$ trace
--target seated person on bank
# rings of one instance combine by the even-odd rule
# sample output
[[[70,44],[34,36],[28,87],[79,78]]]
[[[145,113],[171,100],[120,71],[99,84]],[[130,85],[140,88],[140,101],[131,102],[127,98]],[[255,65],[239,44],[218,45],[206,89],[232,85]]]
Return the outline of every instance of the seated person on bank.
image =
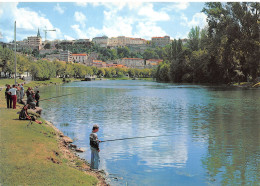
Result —
[[[34,121],[39,124],[43,124],[41,123],[43,122],[36,120],[34,116],[29,116],[28,111],[29,108],[30,110],[30,105],[28,104],[26,104],[22,109],[20,112],[19,117],[20,120],[29,120]]]

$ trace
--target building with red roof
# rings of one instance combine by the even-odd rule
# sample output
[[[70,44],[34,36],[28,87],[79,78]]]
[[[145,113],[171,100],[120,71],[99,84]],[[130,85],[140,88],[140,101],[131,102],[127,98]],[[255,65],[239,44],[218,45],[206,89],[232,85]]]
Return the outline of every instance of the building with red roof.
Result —
[[[77,63],[81,63],[85,64],[87,60],[88,56],[87,54],[71,54],[72,62]]]

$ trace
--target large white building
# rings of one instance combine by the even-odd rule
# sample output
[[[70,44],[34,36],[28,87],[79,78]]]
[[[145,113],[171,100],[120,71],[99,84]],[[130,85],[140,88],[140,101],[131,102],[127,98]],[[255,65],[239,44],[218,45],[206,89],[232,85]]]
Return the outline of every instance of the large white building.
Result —
[[[108,38],[107,36],[103,36],[101,37],[96,37],[92,39],[93,42],[97,44],[101,47],[108,47],[106,46],[113,47],[121,47],[135,45],[145,45],[147,41],[141,38],[133,38],[122,36]]]
[[[120,62],[119,63],[126,66],[130,68],[136,68],[143,69],[145,64],[144,59],[138,58],[122,58]]]
[[[72,62],[77,63],[83,63],[83,64],[87,63],[87,54],[71,54],[72,60]]]
[[[61,51],[60,54],[60,59],[61,61],[70,62],[72,61],[71,52],[67,50],[65,51]]]
[[[32,46],[33,49],[34,47],[39,49],[40,50],[42,46],[42,41],[41,37],[35,36],[30,36],[32,37],[28,37],[27,40],[27,45]]]
[[[107,47],[108,46],[109,38],[107,36],[104,36],[100,37],[96,37],[92,39],[92,43],[93,42],[101,47]]]
[[[152,40],[151,40],[154,45],[155,43],[155,46],[161,46],[162,47],[168,44],[170,44],[170,37],[169,36],[165,36],[163,37],[152,37]]]

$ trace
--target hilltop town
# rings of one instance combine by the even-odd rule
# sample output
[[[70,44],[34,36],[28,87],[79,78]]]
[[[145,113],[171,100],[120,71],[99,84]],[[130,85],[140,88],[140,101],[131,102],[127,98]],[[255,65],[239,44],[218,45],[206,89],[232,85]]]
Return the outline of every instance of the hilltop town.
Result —
[[[45,59],[51,61],[62,61],[74,63],[79,63],[88,66],[103,67],[136,68],[140,69],[149,68],[153,68],[159,65],[163,60],[162,55],[158,54],[158,50],[162,50],[162,48],[167,47],[172,41],[169,36],[157,37],[152,37],[151,40],[147,40],[140,38],[132,38],[123,36],[113,37],[110,38],[106,36],[92,38],[92,40],[88,39],[68,40],[46,40],[46,34],[44,42],[42,38],[39,29],[36,36],[31,36],[21,41],[16,41],[16,51],[24,54],[31,55],[37,59]],[[0,43],[3,47],[14,48],[14,41],[9,43]],[[113,53],[119,53],[120,49],[122,54],[115,57]],[[187,39],[182,39],[183,44],[187,43]]]

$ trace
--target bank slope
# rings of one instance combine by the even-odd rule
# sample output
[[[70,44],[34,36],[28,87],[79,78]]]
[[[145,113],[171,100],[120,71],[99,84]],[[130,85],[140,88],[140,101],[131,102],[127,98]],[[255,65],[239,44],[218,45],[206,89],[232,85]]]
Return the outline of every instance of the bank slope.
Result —
[[[64,157],[58,146],[57,139],[54,129],[44,123],[41,125],[35,123],[35,122],[27,127],[28,121],[22,121],[18,120],[18,109],[15,110],[3,108],[1,104],[0,113],[0,185],[95,185],[98,183],[98,179],[74,168],[69,165],[69,160]]]

